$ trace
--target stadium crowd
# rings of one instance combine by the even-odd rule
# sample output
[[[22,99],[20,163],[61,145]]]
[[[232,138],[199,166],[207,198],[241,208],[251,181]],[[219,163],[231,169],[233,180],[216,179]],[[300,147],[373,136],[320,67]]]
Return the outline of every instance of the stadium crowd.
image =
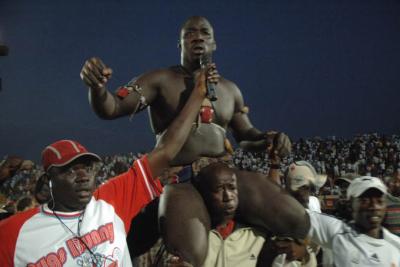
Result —
[[[379,177],[386,185],[390,193],[388,200],[387,214],[383,225],[400,237],[400,215],[398,211],[400,204],[398,199],[400,188],[400,135],[385,136],[374,133],[359,135],[349,140],[334,138],[336,137],[303,139],[293,142],[293,150],[289,157],[283,158],[280,164],[279,178],[283,187],[288,183],[287,174],[292,163],[303,159],[312,164],[316,171],[327,176],[327,182],[320,189],[316,182],[312,184],[310,194],[320,198],[316,210],[331,214],[346,221],[351,221],[351,214],[346,196],[346,189],[354,178],[358,176],[370,176]],[[30,160],[14,156],[5,156],[0,165],[0,197],[2,213],[2,219],[45,202],[50,199],[47,179],[41,166]],[[96,176],[96,186],[103,184],[110,178],[118,175],[128,170],[132,162],[142,157],[144,153],[130,153],[126,154],[110,155],[103,156],[103,163]],[[237,148],[232,157],[232,162],[239,169],[268,174],[270,161],[267,154],[262,152],[250,153]],[[329,251],[324,251],[316,258],[318,247],[311,247],[298,242],[290,241],[295,249],[307,248],[306,252],[312,264],[329,261]],[[150,266],[154,260],[161,244],[159,241],[156,246],[135,261],[138,266]],[[163,266],[185,266],[183,262],[173,263],[174,256],[169,254],[163,259]],[[163,185],[176,182],[171,176],[177,176],[166,171],[160,178]],[[267,251],[271,255],[278,255],[274,262],[282,261],[282,255],[274,248],[268,247]],[[278,241],[274,239],[268,239],[269,243],[274,245],[289,241]],[[311,209],[312,202],[310,197],[310,204],[303,204]],[[292,261],[300,264],[292,266],[304,266],[300,261]],[[270,265],[274,266],[290,266],[292,265]],[[331,266],[325,262],[323,266]],[[290,186],[286,188],[290,191]],[[283,260],[287,260],[286,255]]]
[[[387,136],[374,133],[358,135],[351,139],[346,139],[333,137],[323,138],[318,137],[293,141],[293,150],[289,157],[284,158],[281,163],[281,170],[282,176],[291,162],[299,160],[305,160],[312,164],[318,173],[327,175],[327,181],[323,187],[314,194],[340,196],[340,187],[334,182],[349,173],[372,176],[381,178],[390,189],[392,178],[400,167],[400,135]],[[0,194],[1,208],[13,213],[28,208],[26,198],[30,198],[33,205],[39,201],[34,197],[40,192],[42,183],[37,183],[43,172],[42,167],[30,160],[15,156],[5,156],[0,163]],[[103,164],[96,176],[96,182],[99,186],[109,178],[125,172],[133,161],[141,157],[143,153],[131,153],[126,154],[108,155],[103,156]],[[239,148],[234,151],[232,160],[236,168],[267,174],[269,170],[268,163],[268,154],[261,152],[248,152]],[[163,184],[171,183],[171,177],[167,174],[161,180]],[[20,202],[20,207],[16,208]]]

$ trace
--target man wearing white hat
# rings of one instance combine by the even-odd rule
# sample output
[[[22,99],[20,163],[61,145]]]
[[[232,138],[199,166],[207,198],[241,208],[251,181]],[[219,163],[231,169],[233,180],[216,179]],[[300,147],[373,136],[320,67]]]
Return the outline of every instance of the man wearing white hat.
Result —
[[[302,205],[310,210],[314,211],[321,212],[319,201],[316,197],[311,195],[312,189],[322,187],[326,180],[327,176],[325,175],[318,174],[313,166],[309,162],[305,161],[297,161],[289,165],[288,170],[286,177],[286,188],[292,196],[294,196]]]
[[[313,166],[308,161],[297,161],[289,165],[285,178],[287,191],[299,202],[306,208],[313,211],[321,212],[320,206],[318,198],[310,195],[314,187],[321,187],[326,180],[326,176],[317,174]],[[317,246],[307,246],[303,240],[288,238],[283,238],[276,237],[272,240],[274,251],[270,253],[278,253],[273,262],[272,267],[298,267],[302,266],[307,267],[313,267],[317,265],[316,253],[318,249]]]
[[[327,215],[309,211],[310,225],[309,236],[311,240],[322,247],[333,251],[333,262],[334,266],[400,266],[400,238],[392,234],[381,225],[385,212],[386,207],[385,196],[387,192],[385,186],[379,178],[367,176],[354,179],[351,183],[347,191],[347,198],[351,201],[353,221],[348,224],[338,219]]]
[[[296,221],[301,225],[309,219],[310,225],[308,235],[310,241],[319,245],[324,249],[332,250],[333,254],[333,266],[377,266],[400,267],[400,238],[386,230],[381,224],[385,214],[386,206],[386,197],[387,191],[386,187],[380,179],[368,176],[355,178],[351,183],[347,191],[347,197],[351,203],[353,221],[346,223],[334,217],[324,214],[308,210],[308,219]],[[273,196],[276,202],[281,201],[281,196]],[[287,223],[286,219],[280,223]]]

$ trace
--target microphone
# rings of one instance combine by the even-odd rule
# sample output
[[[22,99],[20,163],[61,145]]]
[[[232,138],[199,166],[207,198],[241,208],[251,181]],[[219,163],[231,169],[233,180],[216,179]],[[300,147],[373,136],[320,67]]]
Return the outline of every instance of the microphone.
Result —
[[[216,93],[215,89],[215,85],[212,83],[208,82],[208,79],[207,81],[207,97],[208,97],[210,101],[215,101],[218,99]],[[203,56],[200,57],[200,65],[202,69],[206,68],[208,63],[209,63],[209,58],[203,55]]]

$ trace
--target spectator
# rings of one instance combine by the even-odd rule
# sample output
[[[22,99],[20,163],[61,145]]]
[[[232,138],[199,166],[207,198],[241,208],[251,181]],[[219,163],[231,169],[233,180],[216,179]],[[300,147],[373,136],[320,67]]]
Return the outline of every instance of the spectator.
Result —
[[[352,180],[359,176],[360,175],[358,175],[354,173],[348,173],[343,176],[338,178],[335,180],[335,184],[339,189],[339,196],[334,205],[333,215],[338,218],[343,220],[343,221],[347,222],[351,221],[352,217],[352,213],[351,204],[348,200],[347,197],[347,190]]]
[[[5,266],[20,266],[50,264],[61,266],[106,266],[113,265],[132,266],[125,239],[132,219],[142,208],[161,193],[161,186],[159,182],[154,180],[170,164],[185,142],[205,95],[205,72],[197,74],[196,85],[182,111],[175,119],[159,142],[159,146],[147,155],[134,162],[132,167],[126,172],[105,184],[101,186],[93,193],[95,185],[95,174],[98,170],[99,156],[90,152],[78,142],[70,140],[64,140],[58,141],[46,147],[42,153],[42,162],[45,172],[50,177],[49,185],[51,200],[48,204],[18,214],[0,222],[0,263]],[[41,240],[40,246],[28,240]]]
[[[234,218],[238,205],[238,192],[235,173],[223,163],[215,163],[202,169],[199,174],[195,179],[194,184],[204,200],[211,219],[211,230],[209,236],[209,244],[208,251],[204,266],[245,266],[247,267],[256,266],[258,255],[263,246],[265,239],[263,233],[256,229],[237,222]]]
[[[37,181],[35,188],[34,195],[35,198],[38,203],[41,204],[47,203],[50,200],[50,196],[49,183],[47,175],[45,173],[41,175]]]
[[[16,207],[17,213],[20,212],[30,209],[36,206],[36,204],[32,197],[24,197],[19,200],[18,201]]]
[[[271,258],[275,258],[272,264],[273,267],[298,267],[302,266],[313,267],[317,267],[317,261],[316,254],[318,251],[318,246],[309,246],[305,240],[295,239],[288,237],[279,237],[275,236],[268,242],[271,242],[269,253],[271,253]],[[318,175],[312,165],[305,161],[298,161],[291,164],[288,168],[286,179],[286,188],[290,195],[291,195],[305,207],[317,212],[321,212],[319,202],[317,198],[310,195],[317,184],[322,184],[318,181],[324,179],[323,175]],[[309,200],[312,196],[312,202]],[[310,206],[310,201],[312,205]]]
[[[387,230],[381,226],[385,211],[386,205],[385,201],[386,187],[379,178],[365,176],[354,179],[351,183],[347,191],[347,197],[351,200],[353,212],[354,223],[349,224],[330,216],[310,211],[309,213],[311,224],[309,235],[312,241],[320,245],[324,248],[332,249],[334,266],[348,266],[348,264],[356,264],[360,266],[399,266],[400,262],[400,238],[392,234]]]
[[[394,234],[400,237],[400,169],[397,169],[393,174],[392,178],[389,182],[389,193],[391,193],[387,195],[387,202],[388,202],[386,211],[386,215],[383,224],[386,228]]]

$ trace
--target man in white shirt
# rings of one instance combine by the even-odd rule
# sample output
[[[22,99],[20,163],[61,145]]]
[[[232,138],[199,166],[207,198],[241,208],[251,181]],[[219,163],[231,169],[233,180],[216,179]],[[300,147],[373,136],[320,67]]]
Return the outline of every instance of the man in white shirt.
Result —
[[[286,186],[287,192],[306,208],[312,211],[321,212],[318,198],[311,196],[312,189],[318,184],[322,184],[326,180],[326,176],[318,175],[313,166],[308,161],[296,161],[289,165],[288,170],[285,176]],[[278,254],[275,258],[272,265],[274,267],[298,267],[303,266],[312,267],[317,266],[316,252],[318,251],[318,246],[308,246],[304,240],[289,238],[274,237],[268,242],[272,242],[272,247],[271,254]]]
[[[245,182],[238,180],[242,187],[239,196],[247,196],[239,199],[239,204],[251,200],[263,201],[269,208],[265,218],[272,218],[268,221],[254,221],[255,224],[269,227],[277,236],[292,237],[303,239],[308,236],[309,240],[325,249],[333,250],[333,264],[338,267],[359,266],[379,266],[400,267],[400,238],[391,233],[381,225],[386,209],[386,187],[380,179],[368,176],[360,177],[353,180],[347,191],[347,195],[352,207],[352,223],[347,223],[331,216],[307,210],[303,207],[290,201],[295,199],[286,193],[278,190],[276,185],[267,179],[248,173],[239,173],[243,176],[247,175],[252,184],[256,184],[264,194],[247,189]],[[257,209],[240,210],[244,213],[257,212]],[[304,231],[309,233],[303,235]]]
[[[338,219],[327,215],[309,211],[310,225],[309,237],[314,242],[325,248],[333,250],[333,261],[335,266],[385,266],[396,267],[400,266],[400,238],[392,234],[381,225],[383,219],[385,214],[386,206],[385,196],[387,193],[386,188],[380,179],[368,176],[363,176],[352,181],[347,191],[347,196],[352,204],[352,213],[353,221],[348,224]]]

